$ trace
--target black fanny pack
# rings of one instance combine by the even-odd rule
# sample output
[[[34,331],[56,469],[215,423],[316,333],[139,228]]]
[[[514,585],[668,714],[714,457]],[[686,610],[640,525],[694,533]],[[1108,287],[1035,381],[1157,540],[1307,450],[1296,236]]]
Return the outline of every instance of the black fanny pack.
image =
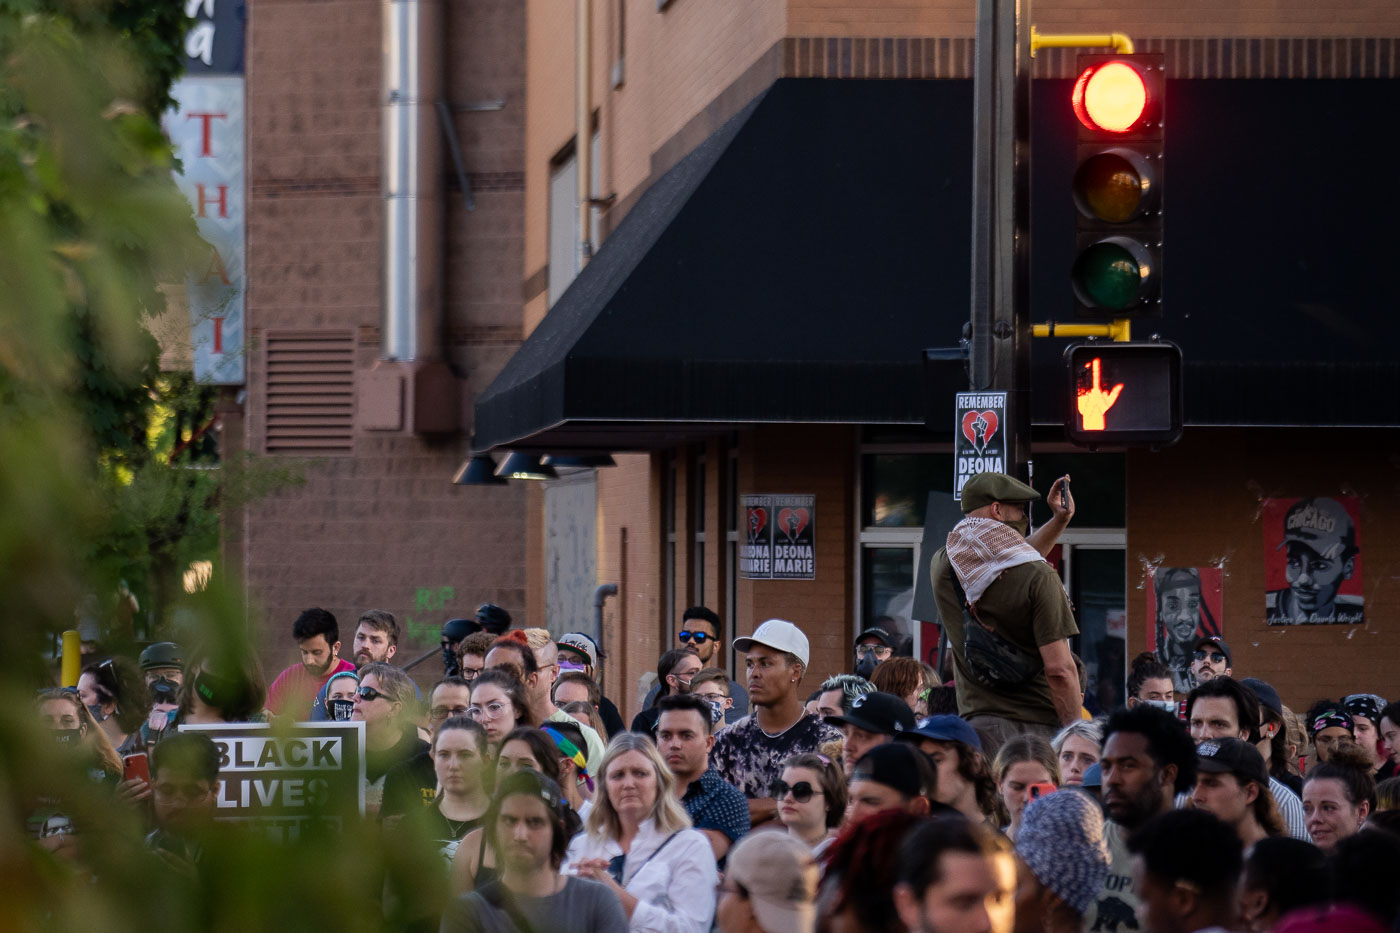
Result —
[[[968,602],[955,570],[949,569],[962,611],[964,626],[963,657],[968,670],[981,685],[990,688],[1020,686],[1030,681],[1044,669],[1042,659],[1023,650],[980,622]]]

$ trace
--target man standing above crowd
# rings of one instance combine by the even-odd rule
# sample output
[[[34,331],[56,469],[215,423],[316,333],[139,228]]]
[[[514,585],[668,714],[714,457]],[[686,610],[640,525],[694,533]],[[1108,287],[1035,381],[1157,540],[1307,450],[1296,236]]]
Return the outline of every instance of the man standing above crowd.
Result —
[[[684,610],[682,617],[682,627],[677,633],[677,648],[687,651],[699,657],[702,667],[725,667],[725,662],[722,655],[716,659],[716,652],[722,643],[722,624],[718,615],[706,607],[696,606]],[[734,723],[748,713],[749,696],[744,687],[731,679],[729,695],[733,703],[726,713],[726,722]],[[643,709],[651,709],[662,690],[662,686],[659,682],[649,692],[644,700]]]
[[[302,612],[293,623],[292,633],[301,655],[301,662],[284,669],[272,683],[267,693],[266,708],[275,715],[286,714],[298,720],[306,719],[310,715],[313,699],[331,676],[342,671],[354,671],[356,666],[338,656],[341,646],[337,622],[333,614],[322,608],[311,608]]]
[[[1010,736],[1031,731],[1050,739],[1060,727],[1081,719],[1081,688],[1068,639],[1079,633],[1061,579],[1044,558],[1075,512],[1064,477],[1054,482],[1048,502],[1055,517],[1028,540],[1030,502],[1041,497],[1030,486],[1002,473],[981,473],[969,480],[960,494],[964,519],[948,534],[947,545],[932,557],[931,570],[934,591],[953,655],[959,712],[982,733],[989,758]]]
[[[1103,889],[1085,916],[1085,930],[1139,930],[1136,915],[1139,899],[1134,887],[1131,857],[1128,845],[1131,835],[1155,816],[1172,811],[1175,794],[1191,788],[1195,782],[1196,752],[1189,733],[1176,717],[1158,708],[1143,705],[1114,712],[1107,721],[1101,761],[1103,805],[1108,819],[1104,834],[1109,847],[1110,867]]]
[[[735,649],[745,653],[749,693],[755,711],[718,734],[710,759],[721,776],[748,796],[751,822],[755,826],[774,818],[777,802],[769,796],[773,783],[782,776],[782,763],[792,755],[818,752],[821,744],[841,738],[839,731],[805,712],[797,690],[810,659],[808,638],[791,622],[773,618],[760,625],[752,636],[735,639]]]
[[[656,738],[657,748],[676,779],[676,793],[693,826],[708,838],[717,860],[722,862],[732,845],[750,830],[747,800],[741,792],[729,784],[710,766],[709,755],[715,741],[712,731],[711,709],[708,703],[693,695],[681,694],[662,697],[658,702],[659,717]]]
[[[1188,695],[1186,710],[1191,738],[1194,742],[1231,737],[1253,743],[1258,740],[1259,705],[1254,693],[1231,677],[1217,677],[1198,686]],[[1306,822],[1301,801],[1293,792],[1275,778],[1270,777],[1266,783],[1290,836],[1311,842],[1306,829]]]

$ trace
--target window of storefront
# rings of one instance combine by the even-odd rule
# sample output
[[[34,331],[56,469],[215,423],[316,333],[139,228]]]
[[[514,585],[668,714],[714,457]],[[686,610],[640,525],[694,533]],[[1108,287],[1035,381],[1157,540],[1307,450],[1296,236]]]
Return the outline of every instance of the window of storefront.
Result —
[[[1057,452],[1035,455],[1033,486],[1046,490],[1055,478],[1068,472],[1076,502],[1076,517],[1050,558],[1067,584],[1081,632],[1073,648],[1084,659],[1089,678],[1088,695],[1090,709],[1108,709],[1122,702],[1126,675],[1125,500],[1124,461],[1122,455]],[[952,492],[953,455],[936,447],[870,443],[863,446],[859,460],[859,532],[856,582],[860,612],[857,629],[879,624],[915,639],[916,655],[926,660],[937,645],[921,645],[920,626],[911,618],[917,572],[922,572],[929,556],[922,553],[923,524],[929,491]],[[1037,525],[1048,519],[1049,511],[1040,503],[1032,512]]]

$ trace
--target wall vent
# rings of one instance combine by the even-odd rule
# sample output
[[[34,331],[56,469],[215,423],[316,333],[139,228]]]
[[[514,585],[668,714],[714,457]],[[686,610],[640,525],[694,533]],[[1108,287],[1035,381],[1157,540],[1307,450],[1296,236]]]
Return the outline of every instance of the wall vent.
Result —
[[[315,456],[352,454],[353,446],[355,331],[267,331],[265,336],[267,405],[265,447],[268,454]]]

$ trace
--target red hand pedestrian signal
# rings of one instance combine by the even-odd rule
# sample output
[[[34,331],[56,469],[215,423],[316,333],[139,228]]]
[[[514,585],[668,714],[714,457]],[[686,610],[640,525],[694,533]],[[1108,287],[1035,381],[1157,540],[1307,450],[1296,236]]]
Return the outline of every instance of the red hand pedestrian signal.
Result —
[[[1124,386],[1121,382],[1106,392],[1102,387],[1100,373],[1101,359],[1095,356],[1086,368],[1092,368],[1092,386],[1078,388],[1077,408],[1082,420],[1082,431],[1102,431],[1106,429],[1105,414],[1117,401]]]

